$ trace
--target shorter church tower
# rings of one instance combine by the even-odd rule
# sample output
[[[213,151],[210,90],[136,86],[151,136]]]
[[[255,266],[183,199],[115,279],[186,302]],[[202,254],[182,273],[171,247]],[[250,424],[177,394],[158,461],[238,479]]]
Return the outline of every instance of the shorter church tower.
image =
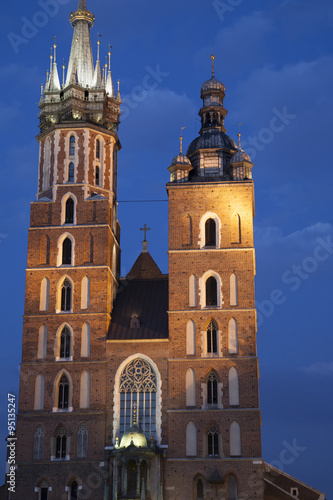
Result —
[[[214,55],[212,77],[201,86],[203,105],[199,112],[201,123],[200,136],[192,141],[185,155],[181,153],[175,157],[169,169],[171,177],[167,187],[169,199],[169,338],[168,447],[166,471],[166,500],[189,497],[198,500],[215,498],[230,500],[240,498],[248,500],[263,500],[263,472],[261,455],[260,416],[258,393],[258,366],[256,348],[256,319],[254,293],[255,260],[253,242],[254,193],[250,160],[226,134],[224,122],[227,112],[223,105],[225,89],[222,83],[214,77]]]

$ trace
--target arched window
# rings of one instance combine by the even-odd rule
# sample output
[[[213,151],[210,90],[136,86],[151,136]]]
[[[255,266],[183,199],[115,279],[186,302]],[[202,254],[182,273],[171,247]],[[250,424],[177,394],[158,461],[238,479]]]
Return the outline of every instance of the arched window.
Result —
[[[42,359],[46,358],[47,350],[47,328],[45,324],[44,324],[40,327],[38,335],[38,346],[37,357],[38,359]]]
[[[233,318],[232,317],[229,321],[228,326],[228,348],[229,354],[237,354],[238,352],[238,334],[237,321]]]
[[[70,137],[69,150],[69,154],[70,156],[74,156],[75,154],[75,137],[73,135]]]
[[[68,327],[66,326],[65,325],[61,332],[60,337],[60,346],[59,357],[62,358],[70,358],[71,356],[71,333]]]
[[[186,354],[189,355],[195,355],[195,325],[192,319],[187,322],[186,331]]]
[[[230,456],[241,456],[241,441],[240,426],[238,422],[237,421],[233,421],[230,426]]]
[[[39,492],[38,500],[48,500],[49,498],[49,485],[47,481],[44,480],[40,483]]]
[[[127,465],[127,495],[132,498],[136,496],[137,486],[137,465],[135,461],[136,460],[130,460]]]
[[[205,224],[205,246],[217,247],[216,246],[216,225],[215,221],[211,218],[208,218]]]
[[[210,427],[207,436],[208,452],[208,456],[219,456],[219,435],[217,429],[215,425],[214,425]]]
[[[194,422],[191,421],[187,423],[186,430],[186,456],[197,456],[197,431]]]
[[[40,311],[48,311],[49,307],[49,285],[50,287],[49,279],[45,277],[42,281],[41,283],[40,294],[40,308],[39,306]]]
[[[72,242],[70,238],[66,237],[63,242],[62,247],[62,264],[65,265],[71,265],[72,263]]]
[[[44,393],[45,379],[43,374],[38,374],[35,380],[35,384],[34,405],[34,409],[37,410],[42,410],[44,407]]]
[[[77,500],[78,496],[78,484],[75,480],[71,483],[70,490],[70,500]]]
[[[58,385],[58,409],[68,409],[69,407],[69,381],[66,375],[65,376],[64,372],[60,378]]]
[[[218,403],[218,380],[215,372],[211,371],[207,379],[207,404],[210,405],[217,405]]]
[[[217,326],[214,321],[210,321],[208,325],[206,333],[207,353],[214,354],[218,354],[217,330]]]
[[[70,281],[66,278],[63,283],[61,289],[61,311],[66,312],[70,312],[72,308],[72,287]]]
[[[137,418],[141,428],[146,435],[156,437],[156,403],[157,381],[156,375],[151,365],[145,360],[141,358],[136,358],[126,365],[120,376],[119,390],[120,394],[120,437],[126,432],[132,424],[133,410],[133,405],[136,404],[137,410]]]
[[[67,451],[67,438],[65,429],[61,426],[58,430],[56,437],[56,441],[55,458],[57,459],[61,459],[65,460],[66,459]]]
[[[74,222],[74,202],[73,198],[69,197],[66,202],[65,207],[65,223],[68,224],[73,224]]]
[[[90,280],[88,276],[86,276],[82,279],[81,286],[81,309],[88,309],[90,306]]]
[[[40,242],[40,264],[48,265],[50,262],[50,239],[48,235],[44,234]]]
[[[232,475],[230,475],[227,480],[226,485],[226,500],[238,500],[238,489],[237,482],[236,478]]]
[[[236,368],[235,367],[231,367],[229,371],[228,377],[229,385],[229,405],[232,406],[239,406],[239,381],[238,372]]]
[[[89,408],[90,404],[90,376],[89,372],[85,370],[85,371],[82,372],[80,380],[80,408]]]
[[[98,159],[99,161],[100,157],[100,141],[98,138],[96,141],[96,159]]]
[[[89,323],[85,323],[82,327],[81,342],[81,357],[89,357],[90,355],[90,327]]]
[[[237,281],[237,277],[235,273],[234,273],[230,275],[230,306],[237,306],[238,304],[238,292]]]
[[[73,183],[74,181],[74,169],[75,171],[74,163],[72,162],[70,162],[68,168],[68,177],[67,181]]]
[[[95,168],[95,185],[98,186],[100,185],[100,168],[101,167],[97,166]]]
[[[196,500],[204,500],[204,484],[202,479],[200,477],[198,480],[197,478],[195,490],[196,494]]]
[[[190,246],[192,243],[192,220],[190,215],[189,214],[185,214],[182,218],[182,245],[185,246]]]
[[[196,307],[197,303],[197,280],[196,276],[192,274],[189,279],[189,306],[192,307]]]
[[[216,279],[212,276],[210,276],[206,281],[205,285],[206,289],[206,306],[208,307],[217,305],[217,283]]]
[[[79,428],[77,438],[77,457],[80,458],[86,458],[87,456],[88,440],[88,432],[87,428],[85,424],[81,424]]]
[[[241,220],[239,214],[235,213],[234,213],[231,218],[231,243],[241,243]]]
[[[196,406],[196,389],[195,374],[194,369],[190,368],[186,371],[186,406]]]
[[[34,437],[33,458],[33,459],[37,460],[41,460],[43,459],[44,451],[44,430],[42,426],[40,425],[39,424],[35,430]]]

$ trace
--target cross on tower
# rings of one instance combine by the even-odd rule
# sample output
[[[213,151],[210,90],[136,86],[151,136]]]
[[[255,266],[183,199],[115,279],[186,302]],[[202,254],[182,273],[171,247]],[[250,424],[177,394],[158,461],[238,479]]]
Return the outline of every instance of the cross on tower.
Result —
[[[144,231],[144,241],[148,241],[146,239],[146,235],[147,231],[151,230],[151,228],[147,228],[146,224],[145,223],[143,228],[140,228],[140,230]]]

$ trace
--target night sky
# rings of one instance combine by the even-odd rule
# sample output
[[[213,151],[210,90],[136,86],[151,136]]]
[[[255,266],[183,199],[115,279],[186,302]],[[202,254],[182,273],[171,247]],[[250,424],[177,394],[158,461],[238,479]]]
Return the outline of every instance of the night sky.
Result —
[[[128,272],[142,248],[142,224],[149,226],[149,251],[163,272],[167,272],[168,223],[166,202],[144,203],[123,203],[132,200],[167,200],[165,185],[169,178],[167,168],[179,150],[180,129],[184,126],[184,149],[199,133],[200,85],[211,76],[212,41],[214,46],[216,75],[226,87],[225,108],[230,110],[225,122],[228,134],[236,141],[240,121],[242,148],[252,156],[256,200],[255,237],[257,273],[256,287],[263,457],[269,462],[333,498],[332,462],[333,436],[333,372],[332,279],[333,273],[332,168],[333,54],[333,4],[331,0],[212,0],[171,0],[164,2],[149,0],[86,0],[96,19],[91,35],[95,60],[98,34],[102,34],[101,55],[107,55],[108,44],[112,45],[112,72],[115,86],[119,77],[123,114],[119,135],[123,148],[119,154],[119,219],[121,224],[122,276]],[[37,187],[38,146],[34,136],[38,134],[38,100],[49,62],[50,48],[56,35],[58,67],[69,57],[72,29],[68,19],[70,12],[76,10],[77,0],[17,1],[4,4],[1,13],[0,118],[2,146],[0,231],[2,328],[0,361],[2,380],[0,391],[0,411],[1,475],[4,468],[7,392],[18,395],[27,241],[30,204],[35,198]]]

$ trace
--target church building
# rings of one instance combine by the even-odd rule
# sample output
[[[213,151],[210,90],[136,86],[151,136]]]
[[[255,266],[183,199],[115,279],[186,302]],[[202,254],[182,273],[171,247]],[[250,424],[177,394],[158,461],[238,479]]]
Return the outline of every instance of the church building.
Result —
[[[68,66],[60,84],[55,44],[49,73],[40,98],[38,189],[37,200],[31,203],[17,434],[17,479],[15,500],[277,500],[325,500],[325,495],[265,463],[262,459],[256,339],[255,280],[255,256],[253,240],[254,192],[251,158],[226,133],[225,87],[216,77],[212,55],[212,76],[201,85],[200,130],[184,154],[181,147],[168,168],[171,177],[166,187],[169,201],[169,275],[162,273],[149,252],[145,225],[142,251],[127,276],[120,277],[120,226],[117,215],[118,153],[122,147],[117,134],[121,120],[121,97],[112,80],[110,51],[105,67],[100,61],[100,41],[97,48],[97,61],[93,61],[90,32],[95,20],[84,0],[79,0],[77,10],[70,15],[73,37]]]

